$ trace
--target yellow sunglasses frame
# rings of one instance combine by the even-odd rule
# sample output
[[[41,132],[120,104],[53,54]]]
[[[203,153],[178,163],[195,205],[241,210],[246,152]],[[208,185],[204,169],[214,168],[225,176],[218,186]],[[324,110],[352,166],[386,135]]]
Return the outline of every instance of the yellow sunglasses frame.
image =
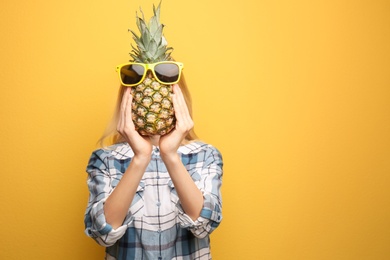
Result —
[[[170,61],[164,61],[160,62],[148,64],[144,63],[138,63],[132,62],[119,65],[116,68],[116,72],[118,72],[118,74],[121,84],[128,87],[139,85],[142,81],[143,82],[149,70],[151,71],[155,79],[160,83],[166,85],[170,85],[178,83],[180,79],[182,70],[183,70],[184,66],[184,64],[180,62]],[[179,74],[178,79],[174,82],[164,82],[158,79],[158,78],[155,73],[154,68],[156,66],[161,64],[174,64],[178,66],[179,70]],[[144,73],[141,79],[138,83],[132,84],[124,84],[122,80],[121,74],[121,70],[123,66],[127,66],[130,65],[139,65],[145,68]]]

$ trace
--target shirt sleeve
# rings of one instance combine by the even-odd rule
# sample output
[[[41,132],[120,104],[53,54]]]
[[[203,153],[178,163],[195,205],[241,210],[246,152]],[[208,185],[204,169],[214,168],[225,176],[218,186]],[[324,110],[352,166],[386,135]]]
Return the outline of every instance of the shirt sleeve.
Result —
[[[89,199],[84,218],[85,228],[85,233],[101,245],[107,247],[112,245],[125,234],[128,225],[133,221],[131,217],[125,220],[123,225],[114,230],[107,222],[104,213],[104,203],[113,190],[112,184],[112,178],[109,170],[107,154],[102,150],[96,150],[91,156],[86,170],[88,174],[87,182],[89,191]]]
[[[223,171],[223,163],[221,154],[215,147],[208,148],[202,168],[197,172],[200,172],[200,179],[194,181],[203,194],[204,202],[200,217],[194,221],[184,211],[179,202],[177,205],[179,209],[179,221],[181,226],[187,228],[198,238],[204,238],[217,228],[222,220],[222,201],[221,190]]]

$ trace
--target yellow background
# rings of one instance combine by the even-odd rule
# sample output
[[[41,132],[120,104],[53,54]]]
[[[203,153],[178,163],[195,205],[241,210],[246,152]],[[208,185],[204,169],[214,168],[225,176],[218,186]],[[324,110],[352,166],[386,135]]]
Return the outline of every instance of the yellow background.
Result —
[[[185,73],[193,96],[195,128],[201,138],[219,148],[223,154],[225,165],[223,192],[224,206],[224,220],[212,236],[212,249],[215,260],[259,259],[274,260],[330,259],[390,259],[390,2],[386,0],[342,0],[216,1],[202,0],[194,1],[164,0],[162,7],[162,19],[169,44],[175,48],[174,57],[185,63]],[[88,197],[85,168],[90,154],[110,117],[118,87],[118,81],[114,69],[116,65],[128,61],[131,39],[127,29],[135,29],[135,11],[141,5],[149,18],[153,1],[138,0],[96,1],[63,1],[2,1],[0,11],[0,110],[1,224],[0,259],[102,259],[104,249],[83,234],[83,216]]]

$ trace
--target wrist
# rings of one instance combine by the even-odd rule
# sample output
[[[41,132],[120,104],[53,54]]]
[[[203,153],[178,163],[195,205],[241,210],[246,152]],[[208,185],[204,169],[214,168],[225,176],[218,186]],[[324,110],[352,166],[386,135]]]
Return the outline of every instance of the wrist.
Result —
[[[136,153],[132,159],[132,163],[134,163],[138,165],[148,165],[151,159],[151,154],[141,155],[137,154]]]
[[[160,155],[165,164],[181,162],[181,160],[179,154],[177,152],[171,153],[164,153],[160,151]]]

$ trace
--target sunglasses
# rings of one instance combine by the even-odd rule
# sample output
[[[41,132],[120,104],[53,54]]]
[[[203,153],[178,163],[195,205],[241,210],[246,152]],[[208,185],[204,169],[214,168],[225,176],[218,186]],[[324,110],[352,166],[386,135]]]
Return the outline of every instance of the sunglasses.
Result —
[[[180,80],[181,72],[183,68],[183,63],[170,61],[159,62],[150,64],[138,63],[128,63],[116,66],[116,71],[118,72],[121,83],[124,86],[134,86],[140,84],[145,78],[149,70],[151,71],[155,79],[162,84],[169,85],[177,83]]]

